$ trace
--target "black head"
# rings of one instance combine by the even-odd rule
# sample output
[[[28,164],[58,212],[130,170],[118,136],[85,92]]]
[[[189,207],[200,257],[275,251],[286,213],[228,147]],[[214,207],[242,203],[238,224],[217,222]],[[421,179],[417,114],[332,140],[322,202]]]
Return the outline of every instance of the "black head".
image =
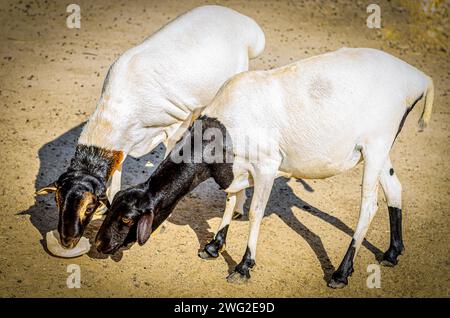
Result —
[[[57,181],[37,191],[36,194],[40,195],[55,192],[55,198],[57,207],[59,211],[59,220],[58,229],[63,247],[69,248],[73,247],[77,244],[83,233],[85,228],[92,218],[95,211],[108,203],[106,195],[106,184],[113,172],[117,170],[123,161],[124,156],[122,151],[108,150],[94,146],[90,146],[79,144],[76,148],[75,154],[67,171],[61,175]]]
[[[96,242],[97,249],[104,253],[113,253],[128,241],[137,241],[141,246],[148,240],[152,231],[158,228],[162,222],[168,218],[179,200],[206,179],[212,176],[223,189],[227,188],[233,179],[232,163],[217,163],[212,160],[202,160],[196,163],[195,156],[195,142],[194,131],[197,127],[193,124],[183,139],[179,141],[172,151],[157,168],[153,174],[146,182],[123,191],[118,192],[115,196],[108,214],[97,235]],[[225,129],[216,119],[202,117],[203,124],[200,129],[213,128],[219,129],[222,137],[227,135]],[[231,147],[221,139],[220,146],[216,151],[224,152],[222,158],[226,158]],[[202,141],[202,158],[208,158],[209,154],[206,150],[212,141],[208,139]],[[185,154],[188,160],[174,160],[174,158],[184,157]],[[175,152],[179,156],[172,156]]]
[[[128,243],[137,241],[140,246],[146,243],[152,232],[152,230],[161,224],[165,218],[161,219],[161,215],[157,209],[155,209],[154,201],[144,187],[135,187],[120,191],[117,193],[109,210],[107,216],[99,230],[96,239],[96,246],[99,252],[107,254],[111,254],[124,245]]]
[[[37,191],[36,194],[40,195],[54,192],[56,204],[59,214],[58,230],[60,235],[62,247],[69,248],[74,247],[82,236],[85,228],[90,221],[95,211],[103,206],[107,204],[106,191],[104,184],[97,178],[93,176],[79,172],[66,172],[55,182]]]

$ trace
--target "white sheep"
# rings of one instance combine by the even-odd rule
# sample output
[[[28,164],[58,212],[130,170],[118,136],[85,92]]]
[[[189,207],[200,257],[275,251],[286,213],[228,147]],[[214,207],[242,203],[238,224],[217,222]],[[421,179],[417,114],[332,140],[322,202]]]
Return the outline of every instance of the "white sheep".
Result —
[[[254,20],[231,9],[213,5],[209,5],[196,8],[180,16],[160,29],[139,45],[127,51],[118,58],[109,69],[97,107],[84,127],[79,138],[76,152],[68,171],[55,183],[40,190],[38,195],[56,191],[56,201],[59,209],[71,210],[61,213],[59,229],[62,242],[65,247],[75,246],[94,210],[100,206],[100,199],[106,200],[105,191],[108,182],[107,196],[110,202],[121,185],[121,166],[127,155],[138,157],[147,153],[163,142],[167,153],[214,96],[223,83],[233,75],[248,70],[249,58],[255,58],[263,51],[265,44],[264,33]],[[245,196],[241,196],[241,206],[245,200]],[[72,196],[70,205],[66,199]],[[242,213],[242,206],[236,212]]]
[[[338,288],[345,286],[353,269],[353,261],[377,209],[377,191],[379,182],[385,193],[389,210],[391,230],[390,246],[383,258],[383,264],[393,266],[403,250],[401,222],[401,186],[390,161],[389,152],[408,114],[416,103],[423,97],[425,104],[420,124],[423,129],[430,119],[434,94],[433,81],[422,72],[389,54],[373,49],[344,49],[310,58],[273,70],[245,72],[235,76],[226,83],[185,136],[145,183],[119,192],[112,203],[109,213],[97,234],[96,243],[97,249],[105,253],[113,253],[124,243],[133,224],[137,224],[136,240],[143,245],[152,233],[170,214],[178,200],[210,176],[227,192],[225,212],[216,236],[198,256],[205,258],[216,257],[224,247],[228,228],[236,205],[246,188],[255,186],[249,212],[250,230],[245,255],[228,279],[232,282],[250,279],[250,270],[255,264],[256,248],[260,225],[275,178],[281,174],[299,178],[327,178],[348,170],[364,160],[360,216],[351,244],[342,262],[329,283],[329,287]],[[199,148],[203,160],[196,160],[198,152]]]
[[[156,32],[142,43],[122,54],[109,70],[98,106],[81,133],[78,143],[84,145],[91,145],[110,150],[123,151],[122,161],[128,155],[139,157],[148,153],[162,142],[165,146],[167,154],[205,106],[214,96],[225,81],[234,75],[248,70],[249,60],[261,54],[265,45],[264,33],[254,20],[226,7],[211,5],[196,8],[182,15]],[[120,168],[113,175],[109,195],[110,202],[114,195],[120,188]]]
[[[389,155],[392,146],[408,114],[419,100],[425,98],[424,110],[420,120],[420,127],[424,128],[430,119],[434,94],[432,79],[412,66],[393,56],[378,50],[362,48],[344,48],[339,50],[299,61],[274,70],[246,72],[235,76],[227,82],[213,101],[204,111],[205,116],[218,120],[225,128],[233,143],[233,180],[226,190],[229,197],[225,215],[219,230],[228,225],[233,208],[228,206],[236,202],[235,195],[253,184],[254,190],[249,213],[250,229],[247,252],[230,280],[249,277],[249,270],[254,264],[259,227],[274,180],[280,173],[299,178],[327,178],[348,170],[364,159],[360,217],[351,244],[342,262],[329,283],[330,287],[338,288],[346,285],[348,276],[353,272],[353,259],[358,250],[377,209],[377,191],[379,182],[385,193],[389,209],[391,229],[391,240],[389,249],[384,255],[384,265],[395,265],[403,249],[401,226],[401,185],[393,169]],[[257,142],[255,154],[244,145],[243,139]]]

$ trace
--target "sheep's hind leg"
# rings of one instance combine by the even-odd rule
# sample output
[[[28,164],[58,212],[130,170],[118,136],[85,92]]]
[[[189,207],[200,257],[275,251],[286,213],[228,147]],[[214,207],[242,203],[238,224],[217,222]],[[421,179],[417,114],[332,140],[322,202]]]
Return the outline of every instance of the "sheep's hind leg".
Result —
[[[328,286],[332,288],[344,288],[348,283],[348,278],[353,272],[353,263],[356,255],[366,234],[370,224],[377,211],[377,200],[378,186],[380,174],[387,157],[385,147],[369,146],[363,149],[364,162],[365,162],[364,166],[361,203],[359,220],[356,229],[349,247],[338,269],[333,274]]]
[[[390,245],[388,249],[384,254],[381,264],[389,267],[395,266],[398,262],[398,256],[401,255],[404,250],[404,246],[402,236],[402,209],[401,200],[402,188],[389,159],[387,159],[380,176],[380,182],[385,194],[388,207],[390,224]]]

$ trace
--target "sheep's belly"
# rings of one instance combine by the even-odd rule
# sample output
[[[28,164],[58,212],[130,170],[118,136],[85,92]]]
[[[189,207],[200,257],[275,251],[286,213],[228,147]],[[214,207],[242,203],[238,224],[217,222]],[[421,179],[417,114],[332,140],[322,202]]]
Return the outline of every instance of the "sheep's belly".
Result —
[[[311,179],[321,179],[330,177],[344,172],[352,168],[362,160],[362,156],[360,150],[355,146],[352,150],[346,153],[338,154],[332,155],[334,156],[316,154],[308,156],[306,155],[291,156],[284,159],[280,169],[281,172],[287,173],[296,178]]]

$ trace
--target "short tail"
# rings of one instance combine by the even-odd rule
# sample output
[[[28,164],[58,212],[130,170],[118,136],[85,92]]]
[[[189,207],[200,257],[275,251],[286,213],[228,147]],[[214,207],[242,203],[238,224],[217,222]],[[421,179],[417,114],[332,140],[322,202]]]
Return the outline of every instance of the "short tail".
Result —
[[[430,77],[429,80],[429,84],[426,91],[424,95],[424,108],[420,119],[419,120],[419,130],[422,131],[426,128],[429,122],[431,117],[432,109],[434,98],[434,86],[433,81]]]

